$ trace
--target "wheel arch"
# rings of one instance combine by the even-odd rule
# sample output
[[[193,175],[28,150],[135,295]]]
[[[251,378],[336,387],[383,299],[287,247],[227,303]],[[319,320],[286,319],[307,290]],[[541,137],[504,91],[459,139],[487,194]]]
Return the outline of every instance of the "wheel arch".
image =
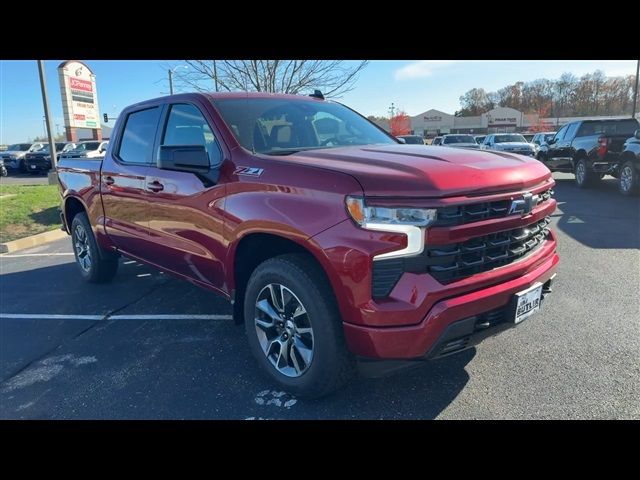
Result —
[[[333,282],[328,274],[324,260],[320,253],[309,247],[309,243],[303,244],[300,239],[288,237],[273,232],[250,232],[238,239],[229,249],[229,265],[233,267],[229,269],[229,285],[232,292],[234,321],[241,324],[244,320],[244,296],[249,278],[258,265],[267,260],[284,254],[297,253],[305,254],[315,262],[318,266],[331,288],[332,293],[335,298],[335,290]]]
[[[64,226],[69,234],[71,231],[71,227],[74,217],[79,213],[85,212],[86,214],[88,211],[87,206],[81,198],[76,196],[67,196],[64,200],[63,206]]]

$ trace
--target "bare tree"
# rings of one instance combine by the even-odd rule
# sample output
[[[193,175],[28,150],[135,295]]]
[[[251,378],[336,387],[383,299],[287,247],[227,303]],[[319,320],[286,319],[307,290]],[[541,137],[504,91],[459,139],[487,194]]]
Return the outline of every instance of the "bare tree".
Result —
[[[635,83],[635,75],[623,77],[606,77],[602,71],[598,70],[584,75],[579,79],[570,73],[564,73],[558,80],[540,79],[529,82],[518,82],[500,89],[496,92],[487,92],[480,88],[471,89],[460,97],[461,110],[455,113],[459,116],[478,115],[498,105],[515,108],[527,114],[555,117],[581,115],[623,115],[630,111],[633,100],[633,91]]]
[[[318,89],[327,97],[338,97],[353,89],[359,73],[366,67],[369,61],[361,61],[354,64],[339,60],[185,60],[190,68],[175,74],[176,81],[198,91],[213,91],[217,88],[224,91],[251,91],[298,94]]]

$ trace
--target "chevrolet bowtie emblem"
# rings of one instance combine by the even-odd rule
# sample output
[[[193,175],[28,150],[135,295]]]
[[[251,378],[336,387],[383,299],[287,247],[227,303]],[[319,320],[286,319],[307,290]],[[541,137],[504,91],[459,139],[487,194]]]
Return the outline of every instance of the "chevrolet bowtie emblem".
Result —
[[[524,192],[522,199],[512,200],[512,202],[508,213],[509,215],[518,213],[522,216],[525,216],[531,213],[533,208],[539,203],[540,197],[529,192]]]

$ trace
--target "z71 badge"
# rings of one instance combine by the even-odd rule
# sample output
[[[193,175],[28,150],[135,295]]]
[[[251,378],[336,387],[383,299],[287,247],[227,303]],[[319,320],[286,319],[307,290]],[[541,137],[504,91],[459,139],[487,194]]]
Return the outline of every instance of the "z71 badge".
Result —
[[[242,166],[235,168],[237,169],[233,173],[237,175],[242,175],[259,176],[262,174],[264,169],[255,167],[249,167]]]

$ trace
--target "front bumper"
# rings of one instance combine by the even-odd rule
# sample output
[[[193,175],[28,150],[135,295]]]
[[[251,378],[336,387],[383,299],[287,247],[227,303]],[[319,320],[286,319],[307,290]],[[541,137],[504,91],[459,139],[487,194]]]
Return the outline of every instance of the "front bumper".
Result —
[[[479,290],[459,296],[442,300],[434,304],[424,319],[416,325],[397,327],[372,327],[343,322],[346,340],[351,351],[358,356],[373,359],[418,359],[433,358],[462,350],[478,342],[487,336],[492,335],[512,326],[504,315],[500,318],[500,311],[506,309],[515,293],[524,290],[538,282],[543,283],[548,291],[549,282],[555,274],[559,260],[558,254],[554,252],[534,269],[520,277]],[[478,325],[483,325],[488,322],[490,327],[478,329]]]
[[[20,160],[21,159],[12,159],[4,158],[4,164],[6,168],[11,169],[15,169],[19,168]]]
[[[51,169],[51,162],[48,160],[35,159],[37,160],[25,160],[25,168],[29,171],[47,171]]]

